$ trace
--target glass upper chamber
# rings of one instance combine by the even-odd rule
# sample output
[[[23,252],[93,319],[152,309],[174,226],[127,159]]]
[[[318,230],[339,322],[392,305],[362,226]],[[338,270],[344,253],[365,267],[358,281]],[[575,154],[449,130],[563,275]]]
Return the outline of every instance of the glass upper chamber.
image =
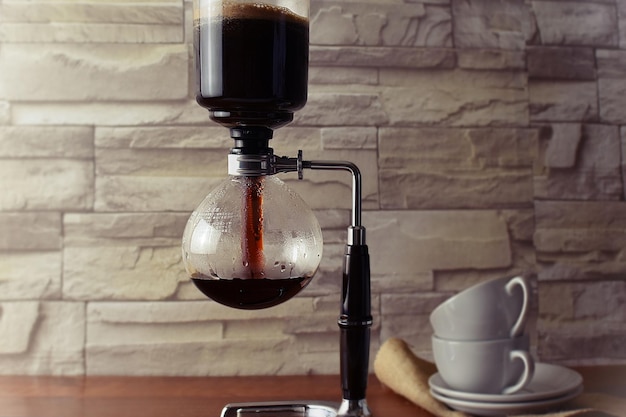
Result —
[[[283,302],[295,295],[310,282],[320,263],[323,249],[322,232],[316,217],[300,196],[286,186],[276,175],[255,177],[231,176],[210,193],[192,214],[185,228],[182,245],[184,265],[194,283],[205,295],[227,306],[246,309],[266,308]]]
[[[293,120],[293,112],[303,107],[307,99],[309,44],[309,0],[194,0],[194,44],[196,71],[196,98],[198,103],[209,110],[211,119],[229,128],[241,126],[263,126],[272,130],[283,126]]]

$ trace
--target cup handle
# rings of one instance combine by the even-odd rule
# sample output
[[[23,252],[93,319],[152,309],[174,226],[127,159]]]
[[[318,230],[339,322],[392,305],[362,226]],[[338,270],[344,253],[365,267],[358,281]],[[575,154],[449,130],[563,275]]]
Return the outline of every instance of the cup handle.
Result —
[[[509,358],[511,362],[517,359],[521,359],[524,365],[524,369],[523,373],[517,382],[513,386],[507,387],[503,389],[502,394],[508,395],[517,392],[526,386],[532,379],[534,375],[534,370],[535,368],[533,359],[529,352],[520,350],[515,350],[510,352]]]
[[[518,276],[513,278],[506,284],[505,289],[508,295],[512,295],[513,290],[514,286],[519,285],[521,288],[523,293],[522,308],[519,316],[516,322],[512,328],[510,333],[510,337],[515,337],[519,336],[523,333],[526,322],[528,309],[530,289],[526,280],[520,276]]]

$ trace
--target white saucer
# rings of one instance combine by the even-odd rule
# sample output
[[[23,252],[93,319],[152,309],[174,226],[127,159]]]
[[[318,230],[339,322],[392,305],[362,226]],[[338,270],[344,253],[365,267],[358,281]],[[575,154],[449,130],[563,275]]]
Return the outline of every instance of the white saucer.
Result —
[[[430,392],[433,397],[449,406],[451,408],[460,411],[479,416],[498,416],[531,412],[548,411],[552,408],[558,405],[566,402],[576,397],[584,390],[581,385],[579,388],[568,394],[549,399],[545,399],[536,401],[518,402],[491,402],[471,401],[451,398],[436,392],[431,389]]]
[[[535,363],[535,370],[533,378],[525,388],[515,393],[506,395],[502,394],[487,394],[466,392],[455,390],[449,387],[442,378],[438,372],[429,378],[429,385],[432,391],[450,398],[475,402],[504,403],[517,403],[550,399],[566,395],[577,390],[582,386],[583,380],[581,376],[575,371],[565,367],[557,365],[542,363]]]

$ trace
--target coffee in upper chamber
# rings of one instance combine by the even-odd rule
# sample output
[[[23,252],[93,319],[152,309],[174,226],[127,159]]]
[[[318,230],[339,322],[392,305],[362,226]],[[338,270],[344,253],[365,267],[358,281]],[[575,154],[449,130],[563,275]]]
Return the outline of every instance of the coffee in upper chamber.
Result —
[[[218,15],[201,17],[194,22],[194,37],[197,89],[196,99],[199,104],[209,110],[211,119],[227,127],[246,126],[264,126],[273,129],[289,123],[293,118],[293,112],[303,107],[307,99],[309,31],[308,19],[297,15],[285,8],[260,3],[234,3],[224,2]]]

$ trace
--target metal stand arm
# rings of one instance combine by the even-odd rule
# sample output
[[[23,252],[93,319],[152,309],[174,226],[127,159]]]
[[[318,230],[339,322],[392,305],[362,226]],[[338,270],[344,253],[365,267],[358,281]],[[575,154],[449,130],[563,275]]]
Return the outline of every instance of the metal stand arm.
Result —
[[[348,240],[344,255],[341,313],[338,322],[340,330],[340,364],[343,400],[338,412],[338,416],[347,417],[362,417],[371,416],[366,400],[366,393],[369,361],[370,329],[372,324],[370,282],[370,268],[368,248],[365,241],[365,229],[361,224],[361,176],[358,167],[351,162],[339,161],[302,161],[303,168],[331,170],[348,170],[352,175],[353,180],[352,189],[352,209],[351,224],[348,229]]]

